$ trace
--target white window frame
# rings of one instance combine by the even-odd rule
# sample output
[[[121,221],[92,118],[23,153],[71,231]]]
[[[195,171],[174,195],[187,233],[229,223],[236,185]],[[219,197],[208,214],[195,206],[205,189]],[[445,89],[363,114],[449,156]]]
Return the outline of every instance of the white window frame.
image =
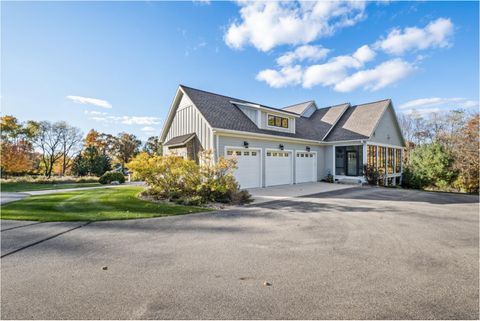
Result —
[[[290,118],[291,117],[276,115],[272,113],[266,113],[266,117],[265,124],[267,128],[274,130],[281,130],[291,132],[293,127],[291,124],[294,119]],[[288,126],[287,128],[283,127],[271,126],[268,124],[268,117],[271,116],[285,118],[288,120]]]

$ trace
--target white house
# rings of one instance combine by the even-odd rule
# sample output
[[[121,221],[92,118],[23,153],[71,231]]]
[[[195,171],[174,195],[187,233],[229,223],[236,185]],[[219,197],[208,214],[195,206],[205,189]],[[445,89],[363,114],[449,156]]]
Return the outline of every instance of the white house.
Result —
[[[384,184],[399,184],[401,179],[404,142],[395,112],[390,99],[358,105],[346,103],[328,107],[318,108],[314,100],[281,108],[274,108],[236,98],[221,95],[180,85],[171,106],[160,137],[165,154],[173,153],[196,161],[198,152],[205,149],[213,149],[216,160],[220,157],[237,157],[238,167],[234,174],[242,188],[266,187],[276,185],[319,181],[331,174],[335,181],[349,179],[363,181],[363,166],[368,164],[386,173]]]

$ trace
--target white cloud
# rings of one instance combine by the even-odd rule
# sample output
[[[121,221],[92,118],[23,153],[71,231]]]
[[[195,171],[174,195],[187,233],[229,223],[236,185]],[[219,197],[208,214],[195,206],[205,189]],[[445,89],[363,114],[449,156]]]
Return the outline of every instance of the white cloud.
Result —
[[[95,106],[109,109],[113,106],[107,101],[99,99],[79,96],[74,96],[68,95],[70,96],[66,96],[66,98],[74,102],[74,103],[91,105]]]
[[[149,133],[147,132],[155,132],[156,130],[156,128],[148,126],[144,126],[146,127],[141,128],[141,131]]]
[[[349,92],[360,87],[367,90],[372,90],[372,91],[380,89],[392,84],[408,76],[415,68],[413,65],[400,59],[395,59],[384,62],[372,69],[363,70],[359,71],[337,83],[334,88],[336,91],[343,92]]]
[[[130,125],[154,125],[160,123],[160,118],[156,117],[142,116],[95,116],[90,119],[100,122],[121,124]]]
[[[231,23],[224,36],[225,43],[232,48],[240,49],[249,44],[262,51],[267,51],[279,45],[292,45],[305,44],[321,37],[333,34],[337,29],[354,25],[363,18],[366,4],[362,1],[344,1],[292,2],[286,1],[282,2],[270,1],[239,1],[241,21]]]
[[[433,97],[431,98],[424,98],[412,100],[405,103],[399,106],[399,109],[405,110],[408,109],[412,110],[413,109],[419,110],[420,109],[428,109],[434,107],[441,108],[439,107],[446,108],[473,108],[479,106],[479,101],[466,99],[467,98],[447,98]]]
[[[326,57],[330,50],[322,47],[323,46],[304,45],[298,47],[293,51],[289,51],[281,56],[276,60],[278,64],[283,66],[290,65],[296,61],[304,61],[302,60],[316,61],[320,60]]]
[[[301,83],[302,79],[302,68],[298,65],[294,66],[290,66],[282,67],[279,71],[271,69],[262,70],[257,74],[256,79],[260,81],[264,81],[272,87],[277,88],[284,87],[290,85],[296,85]]]
[[[365,63],[371,60],[375,57],[375,53],[368,45],[364,45],[356,50],[352,56],[348,55],[338,56],[331,59],[326,63],[309,66],[305,71],[303,79],[303,87],[310,88],[316,85],[329,86],[333,86],[340,82],[348,76],[348,71],[351,69],[358,69],[363,67]]]
[[[343,79],[348,76],[348,70],[352,68],[358,69],[364,65],[360,61],[351,56],[338,56],[331,59],[326,63],[322,64],[312,65],[306,68],[303,79],[303,86],[306,88],[310,88],[316,85],[329,86],[334,85]]]
[[[409,50],[421,50],[431,48],[442,48],[450,46],[450,38],[453,33],[454,26],[450,19],[438,18],[438,19],[429,23],[425,28],[411,27],[404,28],[403,31],[397,28],[390,32],[387,37],[376,42],[375,48],[380,49],[390,54],[400,55]]]
[[[364,45],[356,50],[356,51],[353,55],[353,57],[360,61],[364,63],[365,62],[371,61],[376,55],[375,51],[372,50],[368,45]]]
[[[260,71],[257,75],[256,79],[260,81],[264,81],[272,87],[278,88],[290,85],[297,85],[302,84],[303,87],[310,88],[317,85],[326,86],[334,86],[336,89],[336,85],[347,78],[349,70],[362,68],[366,62],[370,61],[374,58],[376,54],[368,45],[364,45],[356,50],[352,55],[347,55],[337,56],[322,64],[316,64],[303,68],[299,65],[292,66],[286,65],[282,66],[280,70],[268,69]],[[313,53],[309,50],[296,50],[288,53],[280,57],[277,61],[281,65],[297,60],[301,60],[296,57],[307,57],[306,52]]]

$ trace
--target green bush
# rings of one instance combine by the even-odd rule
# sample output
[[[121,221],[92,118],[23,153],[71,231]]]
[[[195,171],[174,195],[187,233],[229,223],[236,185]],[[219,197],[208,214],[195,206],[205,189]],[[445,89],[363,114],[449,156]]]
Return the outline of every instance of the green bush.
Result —
[[[442,189],[452,184],[458,176],[456,171],[453,168],[454,159],[451,153],[440,144],[436,143],[431,143],[433,144],[423,145],[418,147],[413,150],[409,156],[408,163],[405,165],[404,170],[402,183],[403,187],[420,189],[427,188],[437,188]]]
[[[149,187],[148,193],[155,198],[166,199],[184,204],[216,202],[227,203],[246,203],[251,201],[250,195],[245,191],[240,191],[239,186],[231,172],[236,168],[236,161],[233,159],[227,159],[220,157],[215,163],[213,160],[213,153],[210,151],[204,151],[199,154],[200,162],[200,166],[191,160],[186,160],[175,155],[165,156],[148,155],[147,153],[141,153],[134,158],[127,166],[133,173],[135,179],[144,180]]]
[[[376,185],[384,181],[385,176],[383,172],[378,170],[374,167],[370,165],[364,165],[364,176],[368,184],[372,185]]]
[[[199,206],[205,203],[202,197],[198,195],[194,196],[187,196],[178,198],[175,202],[178,204],[188,206]]]
[[[117,181],[122,184],[123,183],[125,182],[125,178],[123,174],[119,172],[106,172],[100,177],[99,182],[99,183],[104,184],[109,184],[114,181]]]

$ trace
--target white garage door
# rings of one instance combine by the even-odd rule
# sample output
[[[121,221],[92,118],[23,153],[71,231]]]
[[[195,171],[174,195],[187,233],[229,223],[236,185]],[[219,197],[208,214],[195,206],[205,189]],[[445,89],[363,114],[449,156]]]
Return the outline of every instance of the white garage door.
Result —
[[[286,184],[292,184],[292,153],[284,151],[266,151],[265,166],[265,178],[266,180],[265,185],[270,186]]]
[[[261,187],[261,167],[260,156],[261,152],[259,150],[243,149],[227,149],[227,157],[236,157],[237,161],[237,169],[233,173],[234,176],[239,183],[242,189],[248,188]]]
[[[295,179],[296,183],[313,182],[317,181],[316,155],[315,153],[307,152],[296,152],[295,167]]]

